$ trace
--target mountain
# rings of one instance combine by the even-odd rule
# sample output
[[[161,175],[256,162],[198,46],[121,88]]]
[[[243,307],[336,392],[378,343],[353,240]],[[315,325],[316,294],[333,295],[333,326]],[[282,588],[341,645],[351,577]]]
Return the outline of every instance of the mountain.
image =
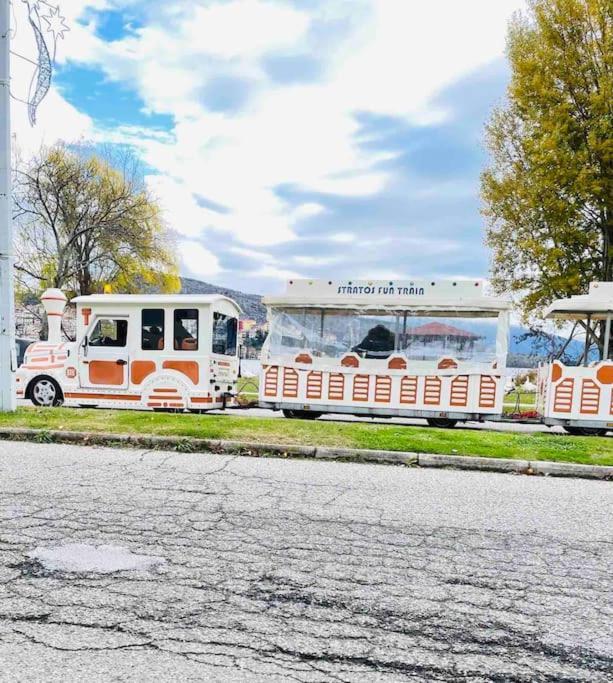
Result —
[[[266,322],[266,308],[261,302],[262,298],[260,295],[250,294],[231,289],[218,286],[205,282],[189,278],[181,278],[181,294],[219,294],[224,295],[236,301],[243,311],[242,318],[253,319],[262,324]]]

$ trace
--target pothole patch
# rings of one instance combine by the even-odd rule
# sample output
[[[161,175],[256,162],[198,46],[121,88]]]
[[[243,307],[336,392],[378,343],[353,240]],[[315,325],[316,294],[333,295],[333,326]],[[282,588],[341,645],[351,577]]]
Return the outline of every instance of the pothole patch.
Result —
[[[37,562],[48,571],[84,573],[90,572],[103,574],[124,571],[146,571],[167,561],[161,557],[137,554],[124,547],[111,545],[94,545],[73,543],[46,548],[38,547],[28,554],[29,558]]]

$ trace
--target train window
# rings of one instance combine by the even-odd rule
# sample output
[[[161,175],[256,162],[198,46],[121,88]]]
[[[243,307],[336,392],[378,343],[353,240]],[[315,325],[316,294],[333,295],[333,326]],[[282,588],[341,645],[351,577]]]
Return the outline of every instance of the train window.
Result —
[[[126,346],[127,338],[128,321],[124,319],[107,319],[103,318],[98,320],[90,336],[88,345],[94,347],[115,347],[120,348]]]
[[[198,350],[198,339],[199,313],[197,309],[176,309],[174,312],[174,330],[173,334],[174,340],[174,349],[184,351],[194,351]]]
[[[164,333],[165,329],[164,322],[164,309],[143,309],[141,313],[141,348],[144,350],[164,350]]]
[[[238,322],[236,318],[230,317],[215,311],[213,321],[212,348],[213,353],[232,356],[236,355],[237,347],[237,336]]]

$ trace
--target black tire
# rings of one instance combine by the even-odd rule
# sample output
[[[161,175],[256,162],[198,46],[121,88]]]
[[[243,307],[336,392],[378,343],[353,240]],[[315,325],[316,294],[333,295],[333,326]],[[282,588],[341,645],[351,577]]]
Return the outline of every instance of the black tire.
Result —
[[[310,411],[302,410],[286,409],[282,410],[284,417],[291,419],[298,419],[313,420],[321,417],[322,413]]]
[[[563,428],[568,434],[576,436],[606,436],[607,430],[603,428],[598,428],[578,427],[574,426],[564,425]]]
[[[28,396],[34,405],[40,407],[53,407],[62,405],[64,401],[63,394],[59,385],[53,378],[46,376],[40,376],[31,381],[28,387]]]
[[[446,429],[451,429],[455,427],[458,421],[453,419],[445,418],[427,418],[427,422],[429,426],[437,428]]]

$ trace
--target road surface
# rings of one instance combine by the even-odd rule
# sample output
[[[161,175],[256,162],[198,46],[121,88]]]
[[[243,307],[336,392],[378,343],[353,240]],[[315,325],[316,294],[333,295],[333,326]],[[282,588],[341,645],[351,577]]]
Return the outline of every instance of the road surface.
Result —
[[[613,663],[613,541],[611,532],[613,485],[604,482],[354,464],[86,448],[64,445],[0,443],[0,681],[498,681],[612,681]]]

